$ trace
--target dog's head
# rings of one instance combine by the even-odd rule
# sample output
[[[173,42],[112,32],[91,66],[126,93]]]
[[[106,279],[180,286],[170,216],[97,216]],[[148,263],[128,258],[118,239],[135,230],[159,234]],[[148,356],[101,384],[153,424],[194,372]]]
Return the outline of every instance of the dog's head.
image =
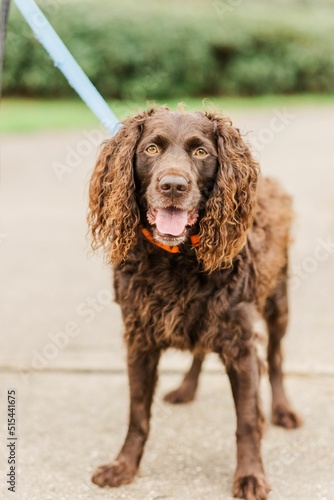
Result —
[[[233,127],[229,119],[217,113],[170,112],[166,107],[150,110],[123,122],[123,126],[116,136],[106,142],[99,156],[90,184],[90,211],[88,219],[92,231],[94,248],[103,246],[111,263],[125,260],[129,250],[137,241],[140,225],[147,226],[155,240],[167,246],[181,245],[194,232],[199,232],[199,245],[196,249],[197,257],[206,272],[230,266],[233,259],[245,243],[247,230],[252,223],[256,201],[256,185],[259,168],[241,137],[239,131]]]

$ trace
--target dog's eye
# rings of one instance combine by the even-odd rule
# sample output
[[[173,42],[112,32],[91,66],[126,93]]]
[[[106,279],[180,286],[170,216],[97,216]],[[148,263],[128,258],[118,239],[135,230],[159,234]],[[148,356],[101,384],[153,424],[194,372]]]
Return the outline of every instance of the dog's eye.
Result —
[[[199,157],[203,157],[207,155],[208,154],[206,150],[203,148],[199,148],[194,152],[195,156]]]
[[[158,153],[159,151],[158,147],[155,145],[151,145],[147,147],[145,151],[148,152],[148,153],[153,155]]]

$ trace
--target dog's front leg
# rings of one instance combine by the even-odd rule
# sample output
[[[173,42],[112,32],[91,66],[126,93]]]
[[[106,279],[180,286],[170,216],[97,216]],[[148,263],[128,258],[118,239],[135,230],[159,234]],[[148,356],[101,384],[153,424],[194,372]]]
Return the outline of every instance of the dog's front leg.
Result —
[[[128,346],[128,373],[130,389],[130,418],[128,432],[122,448],[115,461],[98,468],[92,477],[92,481],[100,487],[109,486],[114,487],[129,483],[133,480],[138,468],[149,432],[150,410],[157,378],[157,369],[159,358],[159,351],[144,352],[138,352],[138,346]]]
[[[234,480],[233,493],[235,497],[250,500],[265,500],[270,489],[266,480],[262,465],[260,445],[261,445],[262,423],[263,418],[259,405],[258,393],[259,387],[259,369],[257,357],[255,349],[251,348],[226,368],[230,381],[237,414],[237,467]]]

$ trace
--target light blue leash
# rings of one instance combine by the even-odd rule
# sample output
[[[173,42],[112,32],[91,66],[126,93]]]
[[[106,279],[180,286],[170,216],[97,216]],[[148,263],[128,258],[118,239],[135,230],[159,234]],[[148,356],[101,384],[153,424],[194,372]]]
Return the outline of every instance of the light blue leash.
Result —
[[[70,84],[86,104],[112,134],[115,135],[121,126],[119,121],[106,102],[86,75],[64,44],[35,2],[34,0],[13,0],[33,31],[36,37],[46,50],[54,62],[55,66],[64,74]]]

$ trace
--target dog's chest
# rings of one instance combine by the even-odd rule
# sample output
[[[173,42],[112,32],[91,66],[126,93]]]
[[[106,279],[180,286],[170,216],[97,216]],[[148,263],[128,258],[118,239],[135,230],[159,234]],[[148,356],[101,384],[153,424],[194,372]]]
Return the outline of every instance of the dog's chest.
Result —
[[[179,258],[172,261],[160,262],[148,269],[141,263],[138,267],[132,266],[124,267],[117,280],[117,298],[122,308],[127,338],[161,348],[174,347],[180,349],[192,349],[196,347],[212,349],[212,345],[208,347],[208,342],[212,343],[219,322],[221,329],[224,309],[228,310],[228,293],[221,276],[215,278],[198,271]]]

